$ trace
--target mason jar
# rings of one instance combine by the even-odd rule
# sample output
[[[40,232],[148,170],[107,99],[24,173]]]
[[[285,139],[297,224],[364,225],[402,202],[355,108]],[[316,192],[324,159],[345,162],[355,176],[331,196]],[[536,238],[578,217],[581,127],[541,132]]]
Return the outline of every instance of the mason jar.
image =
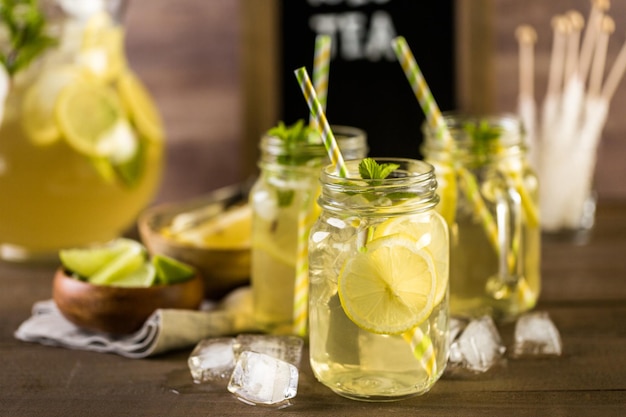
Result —
[[[375,159],[379,163],[397,164],[397,169],[384,179],[360,179],[358,161],[347,161],[347,178],[340,177],[331,165],[321,172],[322,189],[320,198],[321,214],[311,230],[309,241],[309,270],[310,274],[309,321],[310,362],[315,378],[341,396],[364,401],[388,401],[401,399],[427,392],[443,373],[448,356],[448,288],[449,250],[448,229],[445,221],[435,209],[439,199],[436,193],[437,184],[432,166],[422,161],[407,159]]]
[[[294,144],[277,137],[266,134],[260,141],[260,176],[251,189],[249,200],[252,208],[252,235],[251,280],[255,320],[260,330],[270,333],[283,334],[304,334],[306,330],[296,331],[294,292],[298,259],[306,261],[306,237],[319,212],[315,201],[319,192],[319,171],[328,161],[327,152],[322,143],[304,144]],[[333,126],[333,131],[345,159],[365,158],[368,150],[365,132],[357,128],[344,126]],[[306,265],[302,265],[300,271],[306,273]],[[302,317],[302,323],[306,328],[306,317]]]
[[[538,203],[538,179],[527,160],[523,129],[519,118],[511,115],[498,115],[475,117],[458,114],[446,114],[444,119],[452,138],[452,143],[445,143],[430,126],[423,125],[424,143],[422,149],[425,159],[435,166],[441,200],[439,209],[446,219],[451,231],[450,284],[450,308],[453,315],[477,317],[487,314],[498,320],[512,319],[534,307],[540,292],[540,244],[541,238]]]

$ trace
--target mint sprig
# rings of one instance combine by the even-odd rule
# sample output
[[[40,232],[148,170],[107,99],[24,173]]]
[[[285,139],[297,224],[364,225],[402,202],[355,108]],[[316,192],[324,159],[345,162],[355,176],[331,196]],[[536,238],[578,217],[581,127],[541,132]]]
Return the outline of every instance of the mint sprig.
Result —
[[[298,148],[304,145],[314,144],[319,143],[319,137],[313,129],[301,119],[288,127],[282,120],[276,126],[268,130],[267,134],[282,140],[284,144],[285,153],[277,156],[277,163],[281,165],[292,166],[301,166],[308,165],[310,161],[320,156],[298,152]],[[291,204],[295,195],[294,190],[284,190],[276,189],[278,203],[280,207],[286,207]]]
[[[476,158],[476,162],[479,166],[482,165],[488,161],[489,155],[492,151],[493,146],[499,139],[502,133],[502,129],[497,126],[493,126],[486,120],[482,120],[474,123],[470,122],[464,124],[463,129],[468,134],[471,139],[470,151]]]
[[[387,163],[380,164],[372,158],[364,158],[359,164],[359,172],[362,179],[383,179],[387,178],[390,174],[399,168],[399,164]]]
[[[0,30],[6,31],[7,39],[0,47],[0,61],[6,68],[11,77],[27,66],[46,49],[57,44],[57,40],[46,33],[46,20],[38,5],[38,0],[0,0]]]
[[[298,166],[299,165],[306,165],[310,160],[318,158],[320,156],[300,153],[296,150],[303,145],[320,144],[319,136],[314,129],[313,129],[301,119],[289,126],[280,121],[279,124],[268,131],[268,135],[276,137],[283,141],[286,152],[278,157],[278,163],[282,165]]]

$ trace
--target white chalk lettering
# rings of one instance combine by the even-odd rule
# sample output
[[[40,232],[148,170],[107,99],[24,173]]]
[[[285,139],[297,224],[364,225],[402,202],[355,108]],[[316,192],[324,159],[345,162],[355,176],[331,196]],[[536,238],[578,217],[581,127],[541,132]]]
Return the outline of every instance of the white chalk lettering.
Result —
[[[391,16],[385,11],[380,10],[373,13],[368,26],[368,16],[362,12],[351,12],[316,14],[310,17],[309,25],[316,34],[325,34],[332,37],[332,54],[333,58],[339,57],[349,61],[361,59],[366,59],[370,61],[378,61],[382,59],[393,60],[394,54],[391,48],[391,40],[397,35]]]

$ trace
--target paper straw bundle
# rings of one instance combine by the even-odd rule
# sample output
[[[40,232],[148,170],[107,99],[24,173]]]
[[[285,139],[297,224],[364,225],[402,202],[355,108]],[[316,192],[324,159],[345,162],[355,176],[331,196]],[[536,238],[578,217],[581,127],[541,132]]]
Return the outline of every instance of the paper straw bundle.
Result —
[[[575,230],[586,227],[583,219],[591,192],[596,160],[597,149],[606,120],[611,100],[626,68],[626,42],[604,80],[608,42],[615,25],[608,13],[609,0],[593,0],[586,24],[582,15],[575,10],[552,18],[553,38],[547,88],[538,121],[533,88],[533,46],[536,39],[531,33],[535,31],[527,25],[519,27],[516,33],[519,44],[520,60],[520,84],[518,100],[518,111],[527,131],[531,162],[537,171],[540,182],[541,225],[545,231]]]

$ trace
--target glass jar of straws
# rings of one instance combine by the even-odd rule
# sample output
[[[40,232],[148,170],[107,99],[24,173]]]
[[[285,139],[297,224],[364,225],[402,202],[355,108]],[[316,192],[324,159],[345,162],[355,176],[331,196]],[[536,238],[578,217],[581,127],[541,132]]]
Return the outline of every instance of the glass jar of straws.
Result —
[[[439,139],[435,128],[425,124],[423,128],[425,136],[423,151],[426,160],[435,166],[441,199],[439,210],[446,219],[451,231],[450,290],[451,314],[474,317],[488,313],[497,319],[510,319],[534,307],[540,291],[540,228],[538,212],[538,181],[527,161],[521,124],[518,118],[511,116],[470,117],[457,114],[447,114],[443,119],[448,128],[453,141],[452,146],[447,146]]]
[[[368,401],[384,401],[397,400],[426,392],[432,387],[444,370],[448,355],[448,290],[449,248],[447,223],[435,210],[438,200],[434,168],[425,162],[407,159],[376,159],[376,163],[395,164],[398,168],[384,179],[362,179],[360,161],[346,161],[346,176],[336,174],[334,165],[326,168],[321,173],[322,192],[319,201],[322,212],[312,229],[309,244],[310,280],[309,308],[310,316],[310,358],[313,371],[317,379],[338,394],[349,398]]]
[[[309,229],[319,213],[316,201],[319,191],[318,175],[321,167],[328,162],[327,152],[316,132],[310,141],[293,142],[269,133],[261,138],[260,176],[250,191],[250,203],[253,211],[252,230],[252,253],[251,282],[254,304],[254,315],[259,329],[275,334],[303,333],[306,326],[306,313],[301,319],[300,330],[295,331],[296,320],[294,311],[295,285],[297,270],[306,274],[306,239]],[[354,127],[335,126],[333,130],[346,159],[364,158],[368,151],[365,132]]]

